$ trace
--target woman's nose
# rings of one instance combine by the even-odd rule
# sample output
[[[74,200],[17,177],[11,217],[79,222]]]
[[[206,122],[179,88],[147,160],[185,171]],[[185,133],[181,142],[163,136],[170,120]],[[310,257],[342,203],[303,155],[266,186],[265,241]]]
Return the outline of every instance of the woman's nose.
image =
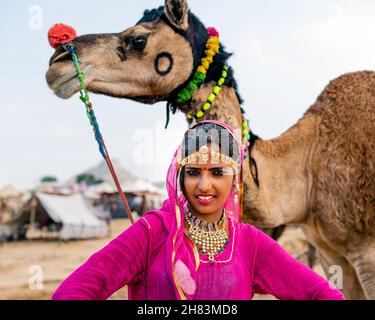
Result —
[[[202,193],[206,193],[211,190],[211,183],[210,179],[207,175],[203,174],[202,175],[199,181],[198,187],[199,189]]]

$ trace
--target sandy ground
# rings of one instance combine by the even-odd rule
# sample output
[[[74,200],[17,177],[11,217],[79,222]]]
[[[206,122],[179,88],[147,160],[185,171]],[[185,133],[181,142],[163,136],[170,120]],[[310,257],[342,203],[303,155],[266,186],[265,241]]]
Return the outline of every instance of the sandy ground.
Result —
[[[105,245],[129,226],[129,220],[125,219],[111,221],[111,235],[106,238],[81,241],[74,241],[66,242],[56,241],[38,240],[8,243],[0,246],[0,300],[17,299],[49,299],[54,291],[62,280],[66,278],[70,273],[85,261],[92,254]],[[306,247],[302,233],[297,229],[293,228],[289,228],[279,241],[286,249],[294,255],[299,255]],[[127,288],[124,287],[110,297],[110,299],[127,299]],[[273,296],[261,296],[257,295],[255,299],[273,299]],[[314,269],[321,274],[323,272],[318,264]],[[37,275],[42,274],[42,282],[37,282]]]

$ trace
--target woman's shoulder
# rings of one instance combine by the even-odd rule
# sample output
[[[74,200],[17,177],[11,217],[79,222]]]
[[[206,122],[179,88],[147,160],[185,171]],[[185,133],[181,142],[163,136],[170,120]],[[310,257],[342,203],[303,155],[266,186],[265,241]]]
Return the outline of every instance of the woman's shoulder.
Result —
[[[264,246],[268,246],[273,244],[277,241],[274,240],[268,235],[264,232],[253,225],[247,223],[243,223],[235,222],[235,223],[237,227],[239,236],[245,240],[245,241],[253,243],[254,245],[263,247]]]
[[[259,250],[263,251],[277,249],[277,251],[280,247],[280,246],[277,241],[273,239],[273,238],[263,231],[252,225],[245,223],[239,223],[239,225],[242,230],[244,237],[248,237],[253,243],[255,247]]]
[[[155,231],[157,232],[163,229],[164,229],[164,224],[163,220],[161,216],[158,212],[152,211],[148,212],[146,212],[138,221],[144,225],[149,231]]]
[[[145,213],[139,220],[149,231],[157,233],[160,232],[167,231],[170,229],[172,221],[172,214],[164,204],[163,207],[158,210],[152,210]]]
[[[248,223],[238,222],[234,221],[234,223],[240,232],[244,233],[251,236],[255,236],[261,231],[254,226]]]
[[[242,242],[244,241],[248,243],[256,243],[259,236],[259,232],[260,234],[262,232],[254,226],[250,224],[246,223],[238,222],[231,219],[232,222],[234,226],[237,231],[237,235],[238,239]]]

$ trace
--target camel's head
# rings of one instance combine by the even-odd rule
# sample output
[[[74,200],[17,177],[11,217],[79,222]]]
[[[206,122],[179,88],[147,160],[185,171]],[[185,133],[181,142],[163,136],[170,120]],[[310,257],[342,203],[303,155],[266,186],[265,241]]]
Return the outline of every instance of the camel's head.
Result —
[[[164,7],[145,11],[141,20],[134,26],[119,33],[83,35],[73,40],[76,50],[85,78],[85,84],[89,91],[116,97],[127,98],[146,103],[153,103],[163,100],[167,100],[188,81],[198,66],[203,53],[207,39],[207,32],[205,27],[188,9],[187,0],[166,0]],[[60,46],[56,50],[50,60],[50,64],[46,76],[49,87],[61,98],[67,99],[80,90],[79,82],[69,53]]]

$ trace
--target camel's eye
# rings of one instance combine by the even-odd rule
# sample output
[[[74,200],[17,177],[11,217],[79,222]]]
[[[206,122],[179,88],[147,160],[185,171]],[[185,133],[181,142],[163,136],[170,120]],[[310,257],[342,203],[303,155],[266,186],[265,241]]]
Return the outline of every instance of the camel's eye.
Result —
[[[142,51],[146,46],[147,42],[147,38],[143,36],[137,36],[132,38],[129,44],[131,49],[137,50],[138,51]]]

